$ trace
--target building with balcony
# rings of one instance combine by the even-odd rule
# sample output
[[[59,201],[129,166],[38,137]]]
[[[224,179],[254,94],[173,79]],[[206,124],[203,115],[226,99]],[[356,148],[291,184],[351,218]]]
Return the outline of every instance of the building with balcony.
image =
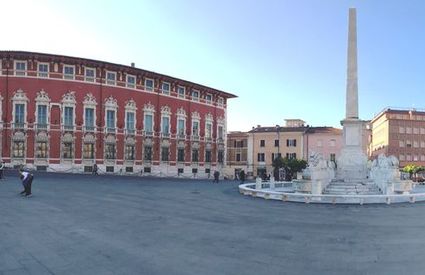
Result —
[[[101,171],[170,176],[188,176],[207,177],[212,169],[222,169],[225,163],[226,131],[226,115],[227,99],[236,97],[229,93],[177,78],[148,71],[134,67],[81,58],[29,52],[0,51],[0,112],[1,124],[0,147],[2,159],[12,166],[22,165],[40,170],[82,172],[90,172],[95,162]]]
[[[372,131],[370,145],[370,157],[375,158],[381,153],[388,155],[393,155],[399,159],[401,168],[408,164],[425,165],[425,110],[393,108],[385,108],[371,120],[370,127]]]

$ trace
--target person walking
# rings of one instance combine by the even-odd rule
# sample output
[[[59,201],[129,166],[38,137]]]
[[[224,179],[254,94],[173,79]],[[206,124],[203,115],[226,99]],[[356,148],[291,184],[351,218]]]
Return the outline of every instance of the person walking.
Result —
[[[4,173],[5,163],[3,160],[0,164],[0,180],[3,180],[4,178]]]
[[[244,169],[242,169],[239,174],[240,183],[243,184],[245,180],[245,174]]]
[[[92,173],[94,175],[98,175],[98,168],[96,162],[93,166]]]
[[[214,177],[213,184],[214,182],[219,183],[219,175],[220,175],[219,171],[215,170],[213,175]]]
[[[20,194],[25,196],[26,197],[31,197],[32,195],[32,182],[34,177],[33,174],[30,173],[26,171],[25,172],[23,168],[20,168],[19,172],[20,174],[20,178],[24,187],[24,191],[20,192]]]

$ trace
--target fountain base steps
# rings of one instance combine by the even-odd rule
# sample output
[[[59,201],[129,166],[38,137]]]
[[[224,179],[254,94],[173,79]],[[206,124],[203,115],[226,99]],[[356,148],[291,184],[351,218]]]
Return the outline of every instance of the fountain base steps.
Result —
[[[334,195],[379,195],[383,193],[379,189],[375,184],[368,182],[352,181],[346,182],[348,181],[332,181],[324,190],[323,194]]]

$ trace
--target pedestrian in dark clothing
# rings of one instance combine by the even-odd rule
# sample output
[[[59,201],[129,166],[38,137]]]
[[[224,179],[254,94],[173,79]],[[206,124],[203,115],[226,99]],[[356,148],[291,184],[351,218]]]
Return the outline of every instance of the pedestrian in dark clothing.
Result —
[[[21,168],[19,171],[20,175],[20,178],[24,187],[24,191],[20,192],[20,194],[25,196],[26,197],[31,197],[32,195],[32,190],[31,192],[32,186],[32,182],[34,177],[33,174],[30,173]]]
[[[213,184],[214,182],[219,183],[219,175],[220,175],[219,171],[215,170],[217,171],[214,171],[213,177],[214,176]]]
[[[245,173],[243,169],[242,169],[239,174],[239,178],[241,182],[239,183],[243,184],[245,180]]]
[[[98,169],[97,164],[95,164],[93,165],[92,174],[94,175],[98,175]]]

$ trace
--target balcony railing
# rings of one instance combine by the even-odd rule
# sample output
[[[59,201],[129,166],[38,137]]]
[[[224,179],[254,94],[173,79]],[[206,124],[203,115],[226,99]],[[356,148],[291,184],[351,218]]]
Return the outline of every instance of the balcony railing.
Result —
[[[177,135],[177,139],[181,140],[185,140],[186,137],[184,133],[180,133]]]
[[[224,143],[224,139],[222,138],[217,138],[217,143]]]
[[[87,132],[94,132],[95,131],[95,127],[93,126],[84,126],[84,131]]]
[[[74,131],[74,125],[63,125],[63,130],[68,131]]]
[[[116,128],[114,127],[107,127],[106,130],[107,133],[115,133],[116,132]]]
[[[47,130],[48,126],[46,123],[37,123],[35,126],[37,130]]]
[[[25,123],[16,122],[14,123],[13,124],[13,128],[16,129],[24,129],[25,127]]]
[[[125,131],[126,135],[130,135],[131,136],[135,135],[135,129],[125,129]]]
[[[195,141],[199,141],[200,138],[199,135],[192,135],[191,139]]]
[[[144,131],[144,136],[148,137],[152,137],[153,136],[153,132],[151,131]]]
[[[161,133],[161,137],[164,138],[170,138],[170,133]]]

